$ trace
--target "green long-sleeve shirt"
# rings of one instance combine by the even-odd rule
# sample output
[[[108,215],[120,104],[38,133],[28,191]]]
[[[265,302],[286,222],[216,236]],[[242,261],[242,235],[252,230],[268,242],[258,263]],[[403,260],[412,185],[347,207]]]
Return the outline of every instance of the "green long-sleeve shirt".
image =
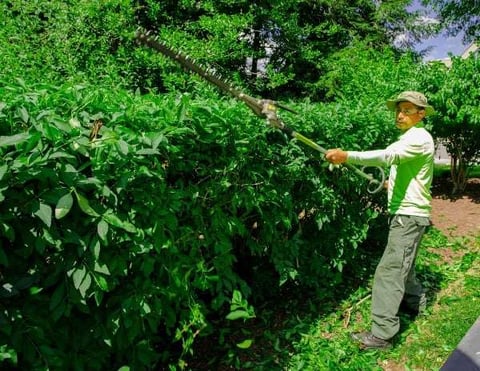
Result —
[[[374,166],[391,166],[388,184],[388,209],[390,214],[412,215],[429,217],[431,209],[431,198],[430,189],[433,177],[434,142],[430,135],[420,123],[401,134],[397,141],[389,145],[386,149],[360,152],[356,151],[348,151],[347,163]]]

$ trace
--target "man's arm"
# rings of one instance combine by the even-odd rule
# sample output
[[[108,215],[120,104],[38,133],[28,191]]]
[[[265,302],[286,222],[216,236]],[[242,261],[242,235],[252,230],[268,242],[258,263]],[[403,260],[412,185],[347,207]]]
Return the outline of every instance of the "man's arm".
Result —
[[[325,156],[326,160],[334,164],[341,164],[347,162],[352,164],[356,164],[370,166],[381,166],[386,164],[386,150],[382,150],[364,151],[360,152],[356,151],[346,151],[339,149],[331,149],[327,151]]]

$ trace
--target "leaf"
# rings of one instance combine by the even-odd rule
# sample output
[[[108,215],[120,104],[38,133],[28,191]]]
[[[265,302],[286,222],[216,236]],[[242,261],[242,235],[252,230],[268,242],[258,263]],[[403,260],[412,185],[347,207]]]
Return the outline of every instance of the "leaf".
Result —
[[[235,290],[233,291],[232,300],[232,304],[239,306],[242,304],[242,295],[240,291],[239,290]]]
[[[90,247],[90,250],[93,250],[93,255],[96,262],[100,258],[101,246],[99,240],[96,238],[95,237],[92,241],[92,245],[94,245]]]
[[[62,151],[57,151],[48,156],[49,159],[65,158],[68,159],[75,159],[75,156],[72,155],[66,152]]]
[[[52,294],[49,305],[49,309],[52,310],[56,308],[63,301],[65,294],[65,287],[63,283],[60,283]]]
[[[69,124],[72,128],[77,129],[81,128],[82,126],[79,120],[77,120],[79,119],[74,117],[69,120]]]
[[[41,147],[42,143],[41,141],[42,135],[40,132],[35,132],[32,134],[30,134],[30,136],[25,144],[22,148],[24,152],[25,153],[30,152],[35,148],[40,145]]]
[[[88,200],[82,195],[75,190],[74,190],[80,209],[85,213],[93,217],[96,217],[100,216],[90,205]]]
[[[80,293],[83,298],[85,298],[87,290],[90,288],[92,282],[92,278],[89,272],[85,275],[85,279],[82,282],[79,288]]]
[[[70,211],[73,204],[73,198],[71,194],[72,193],[67,193],[59,199],[55,208],[55,217],[56,219],[60,219],[67,215],[69,211]]]
[[[72,130],[71,125],[70,125],[67,123],[60,120],[54,119],[53,118],[50,122],[57,128],[62,131],[66,133],[68,133],[72,132]],[[38,121],[38,118],[37,119]]]
[[[61,300],[63,301],[60,301],[59,305],[52,310],[51,309],[50,316],[54,322],[57,321],[63,316],[67,313],[67,304],[66,300]],[[69,314],[65,315],[68,316],[69,316]]]
[[[0,167],[0,181],[2,180],[8,170],[8,166],[5,164],[1,166]]]
[[[21,277],[17,279],[14,285],[16,289],[21,290],[23,290],[27,288],[30,288],[37,280],[36,276],[34,275],[29,274]]]
[[[73,271],[73,275],[72,275],[74,286],[77,290],[80,287],[86,275],[87,274],[86,269],[83,265],[81,268],[78,268]]]
[[[14,296],[18,294],[20,292],[10,283],[5,283],[0,286],[0,298],[6,298]]]
[[[51,226],[52,214],[52,208],[48,205],[43,203],[39,203],[39,208],[34,213],[34,215],[38,216],[49,228]]]
[[[8,267],[9,263],[8,258],[3,249],[0,246],[0,264],[4,266]]]
[[[226,316],[226,319],[231,320],[243,319],[247,319],[251,317],[247,311],[243,310],[235,310],[231,312]]]
[[[29,289],[30,296],[31,295],[36,295],[43,291],[43,288],[41,287],[34,286]]]
[[[0,136],[0,147],[15,145],[24,142],[30,138],[30,134],[26,133],[19,133],[21,134],[17,134],[10,136]]]
[[[102,302],[104,297],[104,293],[102,291],[96,290],[94,292],[94,296],[97,307],[101,305]],[[109,290],[105,290],[103,291],[107,291]]]
[[[81,268],[75,269],[72,276],[73,280],[74,286],[79,291],[81,296],[85,298],[87,290],[90,288],[92,281],[91,275],[87,271],[84,265]]]
[[[103,219],[101,219],[97,225],[97,232],[101,240],[105,242],[107,241],[107,237],[109,229],[109,226],[107,222]]]
[[[128,155],[129,151],[129,147],[127,143],[123,140],[119,140],[119,141],[115,143],[116,147],[120,154],[124,155]]]
[[[153,137],[152,140],[152,147],[153,149],[157,149],[160,144],[164,142],[167,142],[167,140],[163,133],[159,133]]]
[[[15,232],[13,228],[10,225],[3,222],[1,223],[0,224],[0,230],[3,232],[3,236],[7,238],[9,241],[13,242],[15,239]]]
[[[158,155],[160,152],[156,149],[144,148],[146,149],[142,149],[135,151],[136,155]]]
[[[19,86],[23,88],[25,90],[27,90],[27,87],[25,81],[21,78],[20,77],[16,77],[15,80]]]
[[[17,109],[17,114],[20,119],[25,123],[28,123],[29,117],[28,111],[23,107],[21,107]]]
[[[125,230],[128,232],[135,233],[136,231],[136,227],[131,223],[127,221],[123,221],[116,215],[111,212],[109,212],[102,215],[102,218],[109,224],[114,226]]]
[[[241,349],[248,349],[252,345],[253,341],[252,339],[247,339],[241,342],[236,344],[237,347]]]
[[[105,264],[100,265],[98,262],[95,262],[95,264],[94,271],[108,276],[109,274],[110,276],[110,272],[107,265]]]
[[[97,275],[95,279],[97,282],[98,288],[99,286],[102,291],[108,291],[108,283],[104,276]]]

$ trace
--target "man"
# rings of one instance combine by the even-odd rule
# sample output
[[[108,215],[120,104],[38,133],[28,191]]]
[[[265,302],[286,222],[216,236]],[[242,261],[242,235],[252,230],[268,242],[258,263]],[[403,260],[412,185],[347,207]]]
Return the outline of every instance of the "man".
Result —
[[[363,165],[384,165],[391,166],[388,184],[389,235],[387,245],[375,272],[372,290],[372,302],[371,311],[372,323],[371,332],[352,333],[352,338],[359,343],[362,348],[387,348],[391,345],[390,340],[399,330],[399,322],[398,311],[402,302],[418,313],[425,309],[426,298],[422,287],[415,275],[415,263],[418,247],[426,227],[430,225],[431,198],[430,189],[433,176],[434,143],[432,137],[424,128],[422,122],[423,118],[434,113],[433,107],[429,105],[425,96],[418,92],[406,91],[386,103],[388,109],[395,112],[395,123],[401,134],[398,140],[385,149],[361,152],[333,149],[326,151],[326,160],[334,164],[348,163]]]

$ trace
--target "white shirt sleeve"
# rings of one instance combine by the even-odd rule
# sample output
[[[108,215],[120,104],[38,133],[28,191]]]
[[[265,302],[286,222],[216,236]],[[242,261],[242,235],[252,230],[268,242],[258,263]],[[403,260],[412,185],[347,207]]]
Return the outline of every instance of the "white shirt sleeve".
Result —
[[[431,149],[431,142],[418,133],[420,131],[411,130],[400,137],[399,140],[393,143],[385,149],[381,150],[365,151],[348,151],[347,163],[371,166],[385,166],[398,165],[407,162],[416,158],[420,155],[425,155],[430,153]]]
[[[348,155],[347,160],[348,163],[361,165],[372,166],[382,166],[387,165],[386,156],[387,158],[387,153],[386,149],[382,150],[362,151],[363,152],[355,151],[347,151]]]

